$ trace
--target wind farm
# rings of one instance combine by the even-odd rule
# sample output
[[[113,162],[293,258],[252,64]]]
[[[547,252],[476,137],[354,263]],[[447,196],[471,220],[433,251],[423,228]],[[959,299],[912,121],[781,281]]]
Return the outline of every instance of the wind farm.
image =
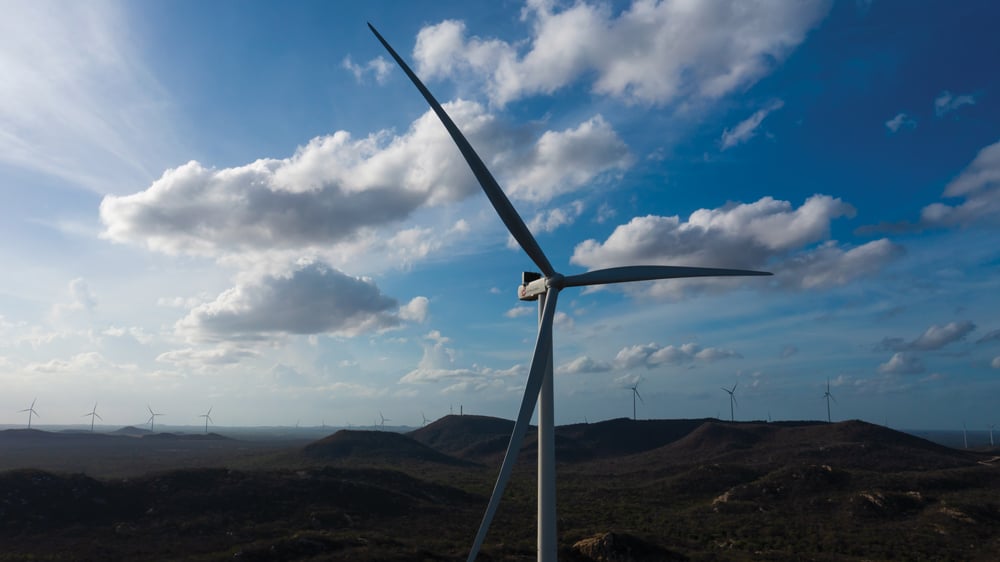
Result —
[[[1000,203],[1000,79],[992,72],[1000,7],[991,3],[777,2],[650,0],[473,3],[75,2],[11,2],[0,22],[0,59],[8,77],[0,106],[0,222],[5,232],[0,283],[0,560],[293,560],[522,562],[999,560],[1000,554],[1000,451],[993,440],[1000,367]]]

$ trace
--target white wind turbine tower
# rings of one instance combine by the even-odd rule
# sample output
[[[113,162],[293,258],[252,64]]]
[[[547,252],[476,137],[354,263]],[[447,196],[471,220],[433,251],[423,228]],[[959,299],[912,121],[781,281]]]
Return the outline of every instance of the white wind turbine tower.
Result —
[[[379,414],[380,418],[380,428],[383,432],[384,430],[384,426],[386,421],[392,421],[391,419],[387,418],[386,419],[380,410]]]
[[[967,431],[966,424],[963,420],[963,432],[964,448],[968,449]]]
[[[994,445],[994,441],[993,432],[995,425],[996,424],[991,424],[989,425],[990,435],[990,444],[992,448]]]
[[[214,406],[212,405],[206,413],[198,416],[198,417],[205,418],[205,434],[208,435],[208,426],[210,422],[214,423],[210,416],[210,414]]]
[[[829,379],[828,377],[826,386],[826,390],[824,394],[824,398],[826,399],[827,407],[828,419],[828,423],[832,423],[831,418],[830,401],[832,398],[835,403],[836,401],[831,392],[830,387]]]
[[[18,413],[28,412],[29,416],[28,425],[28,429],[31,429],[32,416],[38,416],[37,412],[34,410],[34,406],[37,400],[37,396],[32,402],[29,408],[18,411]]]
[[[155,421],[155,417],[165,415],[163,414],[154,412],[149,404],[147,404],[147,408],[150,414],[150,416],[146,423],[150,423],[150,431],[154,431]]]
[[[644,401],[639,393],[637,389],[640,381],[638,379],[633,385],[625,388],[632,390],[633,396],[633,418],[634,422],[637,418],[636,413],[636,397],[640,401],[644,403]]]
[[[538,501],[537,555],[539,561],[547,562],[556,560],[555,450],[554,445],[552,332],[558,294],[565,288],[659,279],[718,276],[768,275],[768,273],[729,269],[665,266],[632,266],[612,268],[565,276],[556,271],[521,218],[474,149],[438,102],[403,60],[369,22],[371,30],[419,91],[436,114],[457,146],[489,200],[510,233],[542,273],[524,272],[517,296],[524,301],[538,301],[539,313],[537,337],[524,392],[514,427],[494,489],[468,558],[472,562],[477,556],[509,479],[537,401],[538,407]]]
[[[91,425],[90,430],[92,434],[94,431],[94,418],[101,419],[103,420],[100,415],[96,413],[97,404],[96,402],[91,412],[83,415],[82,417],[91,416]]]
[[[734,383],[734,386],[730,389],[723,387],[721,389],[729,394],[730,399],[731,411],[731,421],[735,422],[734,411],[734,407],[738,404],[735,398],[735,390],[738,383]]]

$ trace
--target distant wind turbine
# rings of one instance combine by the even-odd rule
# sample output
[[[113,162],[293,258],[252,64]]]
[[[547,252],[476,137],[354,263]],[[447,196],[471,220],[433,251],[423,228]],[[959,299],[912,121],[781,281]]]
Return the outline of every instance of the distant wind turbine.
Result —
[[[968,448],[967,432],[966,425],[966,424],[963,420],[963,432],[964,446],[967,450]]]
[[[637,389],[640,381],[638,379],[633,385],[625,388],[631,390],[633,395],[633,418],[634,422],[637,418],[636,412],[636,397],[639,401],[644,402],[642,398]]]
[[[97,404],[96,402],[91,412],[83,415],[82,417],[91,416],[91,425],[90,430],[93,434],[94,430],[94,418],[101,419],[103,420],[100,415],[96,413]]]
[[[991,424],[989,425],[990,435],[990,444],[992,448],[994,445],[994,441],[993,432],[995,425],[996,424]]]
[[[830,388],[829,377],[827,380],[826,390],[824,394],[824,398],[826,399],[828,415],[828,423],[832,423],[831,419],[830,400],[836,401],[835,397],[831,394]]]
[[[437,100],[384,38],[369,24],[371,30],[431,107],[457,146],[496,212],[512,236],[542,273],[524,271],[518,291],[519,300],[538,301],[538,329],[524,393],[505,456],[491,497],[467,560],[471,562],[476,559],[510,477],[537,402],[538,408],[538,509],[537,554],[539,562],[555,561],[557,552],[555,482],[554,408],[552,334],[558,294],[566,288],[662,279],[717,276],[771,275],[767,273],[741,270],[674,266],[628,266],[605,269],[565,276],[556,272],[531,232],[477,153]]]
[[[424,427],[425,426],[429,423],[429,420],[422,411],[421,413]]]
[[[147,408],[150,414],[150,418],[146,422],[150,424],[150,430],[154,432],[155,421],[155,417],[165,415],[163,414],[154,412],[149,404],[147,404]]]
[[[205,418],[205,434],[208,434],[208,426],[210,422],[214,423],[215,422],[211,419],[210,414],[214,406],[213,406],[209,408],[209,409],[206,413],[206,414],[199,415],[199,417]]]
[[[734,386],[730,389],[723,387],[721,389],[729,394],[730,398],[731,408],[731,421],[735,421],[734,412],[734,407],[738,404],[735,398],[735,390],[738,383],[734,383]]]
[[[18,411],[18,413],[28,412],[29,416],[28,425],[28,429],[31,429],[32,416],[38,416],[37,412],[34,410],[34,406],[37,400],[37,396],[32,402],[29,408]]]
[[[391,419],[387,418],[384,417],[381,411],[380,410],[379,415],[381,420],[380,424],[381,430],[385,431],[384,430],[384,426],[386,421],[392,421]]]

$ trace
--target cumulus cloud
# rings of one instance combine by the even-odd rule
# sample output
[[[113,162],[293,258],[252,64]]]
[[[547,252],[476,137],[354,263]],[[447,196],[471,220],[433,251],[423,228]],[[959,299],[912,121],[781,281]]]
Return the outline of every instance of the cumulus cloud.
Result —
[[[968,320],[959,322],[952,322],[942,326],[932,325],[922,334],[908,343],[901,338],[884,338],[877,348],[890,351],[927,351],[938,350],[949,344],[962,340],[976,328],[975,324]]]
[[[568,375],[590,373],[597,373],[610,371],[612,367],[610,363],[595,360],[587,356],[582,356],[559,366],[555,369],[556,374],[561,374]]]
[[[219,347],[210,349],[185,348],[162,353],[155,358],[157,362],[168,363],[183,367],[202,369],[208,367],[217,367],[237,364],[245,359],[259,358],[259,353],[252,350],[235,347]]]
[[[922,362],[919,358],[909,355],[903,352],[898,352],[893,355],[889,361],[879,365],[878,372],[885,374],[918,374],[924,372],[925,368]]]
[[[721,150],[723,151],[748,141],[754,137],[758,128],[768,114],[784,106],[783,100],[774,100],[763,108],[757,111],[749,117],[735,126],[732,130],[728,129],[725,130],[720,141]]]
[[[783,287],[807,289],[841,285],[877,270],[901,252],[900,247],[885,239],[878,240],[853,248],[846,248],[830,241],[811,247],[828,237],[832,220],[844,216],[851,217],[856,213],[852,205],[826,195],[814,195],[796,209],[788,202],[765,197],[751,204],[731,203],[721,208],[696,210],[685,223],[677,216],[668,217],[651,215],[633,218],[629,223],[618,226],[603,243],[592,239],[577,244],[570,262],[592,269],[639,264],[662,265],[681,265],[754,269],[770,268],[776,272],[778,284]],[[681,281],[653,283],[650,294],[668,296],[689,285]],[[698,286],[708,286],[704,280],[699,280]]]
[[[586,77],[593,77],[592,92],[636,102],[657,104],[715,98],[753,84],[783,60],[805,37],[807,31],[826,15],[830,4],[825,1],[786,3],[753,2],[693,3],[670,0],[658,2],[636,1],[617,14],[608,5],[579,2],[560,6],[544,0],[533,0],[522,10],[522,18],[532,26],[531,39],[510,43],[497,39],[466,38],[465,24],[451,19],[421,29],[413,52],[421,74],[430,78],[467,73],[486,83],[487,94],[499,106],[526,96],[551,93]]]
[[[427,317],[428,312],[429,300],[425,297],[420,296],[412,298],[410,302],[400,308],[399,315],[401,319],[414,322],[421,323],[425,322]]]
[[[26,370],[30,372],[47,373],[69,373],[92,372],[97,369],[122,368],[130,368],[135,366],[122,366],[116,365],[110,361],[101,354],[97,352],[83,352],[75,355],[68,360],[58,359],[53,359],[46,362],[40,362],[30,363],[26,366]]]
[[[261,159],[247,165],[222,169],[207,168],[195,161],[167,171],[147,189],[128,196],[106,196],[99,207],[105,238],[118,242],[138,244],[158,252],[216,257],[242,253],[255,254],[271,250],[305,251],[368,242],[375,229],[403,221],[419,208],[457,201],[480,191],[470,171],[436,116],[430,110],[415,121],[405,134],[397,136],[385,131],[357,140],[345,131],[315,138],[286,159]],[[525,139],[525,131],[515,131],[472,102],[460,101],[444,104],[449,113],[498,174],[511,188],[507,194],[539,202],[576,189],[607,171],[623,169],[630,162],[627,150],[608,124],[598,117],[566,131],[544,133],[534,145]],[[386,246],[406,248],[404,258],[420,259],[439,245],[426,228],[393,232],[394,240]],[[469,226],[460,221],[452,229],[459,234]],[[581,154],[593,157],[586,161],[579,160]]]
[[[994,222],[1000,213],[1000,141],[981,149],[970,165],[946,186],[943,196],[949,198],[963,198],[964,202],[954,205],[935,203],[923,208],[921,215],[921,223],[926,226],[940,227],[959,226],[966,226],[977,223]]]
[[[456,366],[457,352],[448,346],[451,340],[435,330],[424,336],[423,355],[417,367],[402,377],[399,382],[406,384],[435,383],[447,383],[447,387],[442,390],[446,392],[470,392],[491,389],[500,390],[506,387],[511,380],[521,384],[528,370],[521,365],[515,365],[508,369],[496,369],[474,365],[467,367]]]
[[[891,119],[885,122],[885,126],[891,133],[895,133],[901,130],[914,129],[917,127],[917,122],[905,113],[901,112]]]
[[[884,238],[845,250],[832,241],[825,242],[817,248],[793,257],[776,267],[777,281],[780,286],[798,289],[821,289],[844,285],[855,279],[861,278],[877,273],[888,263],[903,254],[904,248]]]
[[[342,67],[351,72],[359,83],[362,82],[365,75],[370,73],[374,76],[377,83],[383,84],[387,79],[392,67],[388,60],[381,56],[375,58],[362,65],[353,62],[349,55],[342,60]]]
[[[537,314],[537,308],[530,306],[515,306],[504,313],[504,316],[508,318],[518,318],[535,314]]]
[[[527,153],[517,162],[516,173],[512,175],[506,185],[506,191],[510,197],[537,202],[548,201],[561,194],[573,191],[603,173],[627,169],[634,161],[625,144],[602,116],[598,115],[582,123],[576,128],[563,131],[547,131],[540,137],[533,150]]]
[[[382,294],[374,283],[366,279],[352,277],[320,264],[313,263],[303,266],[287,275],[267,276],[237,285],[223,292],[213,301],[199,305],[177,324],[179,331],[207,339],[254,339],[276,334],[316,334],[325,333],[343,336],[355,336],[362,333],[390,328],[400,324],[401,316],[420,309],[419,303],[401,314],[396,300]]]
[[[614,367],[621,369],[631,369],[642,366],[648,368],[652,368],[665,364],[682,364],[696,361],[713,362],[719,360],[735,358],[742,358],[740,354],[734,351],[711,347],[705,348],[695,343],[688,343],[678,346],[670,345],[663,347],[658,344],[652,343],[629,346],[621,349],[617,354],[614,360]]]
[[[954,95],[948,91],[943,91],[934,101],[935,116],[941,117],[956,110],[964,105],[971,105],[975,104],[975,100],[974,96],[970,94],[962,95]]]

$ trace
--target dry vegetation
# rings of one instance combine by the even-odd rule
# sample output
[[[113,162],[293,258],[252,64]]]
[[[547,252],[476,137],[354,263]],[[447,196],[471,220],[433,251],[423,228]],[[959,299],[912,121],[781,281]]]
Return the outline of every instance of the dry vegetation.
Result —
[[[450,416],[408,435],[380,432],[342,431],[305,446],[228,440],[102,436],[61,438],[36,432],[0,432],[4,466],[10,467],[13,450],[25,468],[0,472],[0,560],[463,560],[488,498],[512,422],[490,418]],[[1000,465],[990,452],[959,451],[863,422],[758,424],[694,420],[611,421],[558,427],[558,490],[561,560],[1000,560]],[[530,560],[534,558],[534,444],[529,439],[488,538],[482,560]]]

